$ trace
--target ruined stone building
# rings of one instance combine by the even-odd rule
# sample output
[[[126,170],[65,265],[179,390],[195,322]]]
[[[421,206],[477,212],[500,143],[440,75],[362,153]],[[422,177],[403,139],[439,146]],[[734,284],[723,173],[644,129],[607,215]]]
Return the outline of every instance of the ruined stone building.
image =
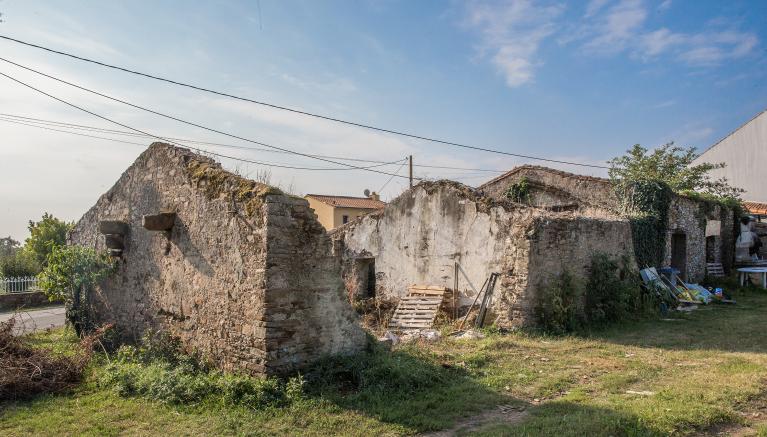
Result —
[[[455,261],[460,264],[478,288],[492,271],[502,274],[495,292],[494,309],[500,325],[529,325],[534,323],[534,308],[542,290],[565,269],[584,277],[593,254],[599,252],[635,263],[631,222],[618,212],[616,197],[608,180],[572,174],[542,167],[522,166],[492,180],[475,190],[454,181],[423,182],[392,201],[384,209],[353,221],[331,232],[335,253],[344,259],[344,274],[350,291],[362,296],[374,294],[397,297],[404,296],[410,284],[427,284],[453,287]],[[706,260],[726,261],[732,258],[733,226],[732,213],[682,196],[673,196],[670,205],[665,265],[677,267],[686,278],[698,280],[704,276]],[[505,195],[510,185],[525,179],[530,193],[524,204],[510,202]],[[470,305],[473,295],[463,294],[461,304]]]
[[[112,323],[123,338],[136,340],[147,330],[163,329],[180,338],[185,348],[199,352],[224,370],[238,370],[256,374],[277,374],[292,371],[324,355],[355,352],[364,346],[366,339],[344,294],[338,259],[332,255],[331,242],[305,200],[227,172],[210,159],[166,144],[155,143],[141,156],[77,223],[70,235],[70,243],[110,250],[118,259],[118,270],[87,298],[89,316],[98,323]]]
[[[691,281],[699,281],[704,278],[706,262],[720,262],[729,270],[734,258],[735,225],[733,211],[714,203],[674,194],[670,200],[663,267],[673,267],[681,271],[681,276]],[[480,191],[496,199],[502,198],[510,185],[525,179],[531,188],[530,205],[553,210],[566,210],[584,214],[609,214],[620,209],[619,200],[611,182],[607,179],[578,175],[544,167],[526,165],[516,168],[478,187]]]

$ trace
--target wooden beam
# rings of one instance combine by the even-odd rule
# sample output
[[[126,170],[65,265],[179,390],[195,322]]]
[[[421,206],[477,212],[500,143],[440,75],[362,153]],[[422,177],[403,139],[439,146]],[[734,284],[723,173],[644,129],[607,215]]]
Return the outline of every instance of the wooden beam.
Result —
[[[103,234],[110,234],[127,235],[129,231],[130,227],[127,223],[123,221],[111,220],[103,220],[99,222],[99,231]]]
[[[175,213],[158,213],[160,214],[148,215],[144,215],[142,219],[142,224],[145,229],[152,231],[166,231],[170,230],[173,226],[175,221],[176,215]]]

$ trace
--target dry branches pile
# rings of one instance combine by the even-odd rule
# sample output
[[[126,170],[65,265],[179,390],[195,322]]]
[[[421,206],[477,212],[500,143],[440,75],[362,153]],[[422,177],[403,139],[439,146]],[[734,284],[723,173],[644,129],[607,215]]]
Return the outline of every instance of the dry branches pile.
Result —
[[[62,391],[74,386],[82,379],[84,371],[92,355],[93,345],[102,334],[103,330],[82,339],[75,354],[71,356],[57,355],[48,350],[34,347],[30,344],[28,339],[22,336],[14,336],[13,331],[16,320],[12,319],[0,324],[0,382],[0,401],[7,400],[18,400],[42,393],[53,393]]]

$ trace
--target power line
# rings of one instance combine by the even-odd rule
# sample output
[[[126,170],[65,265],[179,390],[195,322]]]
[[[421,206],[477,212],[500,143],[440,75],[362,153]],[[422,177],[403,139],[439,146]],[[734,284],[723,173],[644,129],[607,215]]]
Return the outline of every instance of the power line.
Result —
[[[211,155],[243,162],[269,166],[263,162],[226,155],[208,151],[175,142],[165,138],[148,133],[144,131],[119,122],[91,111],[60,98],[52,95],[1,72],[0,75],[20,84],[48,97],[84,112],[109,122],[131,130],[133,130],[177,146],[189,148],[201,152],[207,153]],[[364,170],[384,174],[391,175],[391,173],[385,172],[364,167],[352,167],[356,169]],[[277,167],[288,168],[300,170],[308,170],[311,168],[287,166],[280,166],[274,165]],[[341,167],[341,169],[322,169],[325,170],[348,170]],[[338,163],[344,165],[349,166],[348,164]]]
[[[504,155],[534,160],[594,168],[610,168],[605,166],[572,162],[512,153],[483,147],[475,146],[413,134],[366,124],[318,114],[239,96],[173,80],[154,75],[133,70],[123,67],[98,61],[31,43],[0,34],[0,39],[3,39],[86,62],[148,78],[212,94],[252,103],[272,108],[339,123],[377,131],[411,138],[441,144]]]
[[[382,193],[383,189],[393,180],[394,176],[392,175],[384,184],[379,190],[378,193]],[[395,174],[398,174],[407,162],[407,160],[405,160],[396,171]]]
[[[7,117],[13,119],[19,119],[29,123],[37,123],[45,125],[50,125],[70,129],[90,131],[136,137],[146,137],[146,135],[125,131],[72,123],[58,121],[38,118],[6,113],[0,113],[0,119]],[[288,153],[283,151],[245,146],[179,138],[167,136],[166,138],[186,143],[193,143],[198,144],[233,148],[274,153]],[[415,167],[470,171],[473,172],[485,172],[504,173],[508,170],[487,169],[419,164],[414,164]],[[333,156],[312,154],[312,156],[349,161],[376,163],[396,163],[400,161],[388,161],[364,159]]]
[[[4,61],[57,81],[108,99],[157,115],[209,131],[244,141],[294,154],[311,158],[347,167],[391,176],[392,173],[365,167],[362,167],[318,157],[246,138],[188,121],[156,111],[83,87],[7,60],[1,57],[0,60]],[[174,143],[171,140],[147,133],[102,116],[82,108],[38,89],[6,74],[0,73],[4,76],[14,81],[49,97],[105,120],[131,130],[134,130],[167,142]],[[240,159],[235,157],[229,157],[221,154],[217,155],[233,159]],[[396,176],[406,178],[406,176]]]
[[[145,138],[146,135],[131,132],[71,123],[62,122],[37,118],[4,113],[0,113],[0,118],[19,119],[28,123],[40,124],[44,125],[61,127],[67,129],[91,131],[108,134],[123,135],[134,137]],[[165,138],[181,142],[232,148],[273,153],[288,153],[282,151],[260,148],[195,140],[179,138],[175,138],[167,135]],[[371,160],[311,154],[310,156],[352,161],[387,164],[389,163],[396,164],[399,160],[393,161]]]
[[[92,138],[139,146],[145,148],[148,146],[144,143],[132,142],[118,139],[75,132],[27,123],[20,121],[8,119],[0,117],[0,121],[10,123],[52,131]],[[317,167],[305,167],[293,166],[289,164],[260,161],[255,161],[228,157],[231,159],[245,160],[246,162],[261,165],[282,168],[299,170],[330,171],[343,171],[356,170],[353,168],[339,168]],[[378,167],[400,163],[405,159],[387,163],[374,165],[366,168],[374,167]],[[193,149],[209,153],[213,153],[200,149]]]

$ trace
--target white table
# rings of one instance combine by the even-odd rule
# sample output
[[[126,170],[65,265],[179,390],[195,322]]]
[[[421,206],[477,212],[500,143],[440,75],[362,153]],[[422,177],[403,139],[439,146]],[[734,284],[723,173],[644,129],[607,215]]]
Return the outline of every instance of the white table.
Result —
[[[767,267],[744,267],[736,269],[739,273],[739,282],[741,286],[744,286],[745,282],[746,275],[752,273],[760,273],[762,280],[762,287],[767,289]]]

